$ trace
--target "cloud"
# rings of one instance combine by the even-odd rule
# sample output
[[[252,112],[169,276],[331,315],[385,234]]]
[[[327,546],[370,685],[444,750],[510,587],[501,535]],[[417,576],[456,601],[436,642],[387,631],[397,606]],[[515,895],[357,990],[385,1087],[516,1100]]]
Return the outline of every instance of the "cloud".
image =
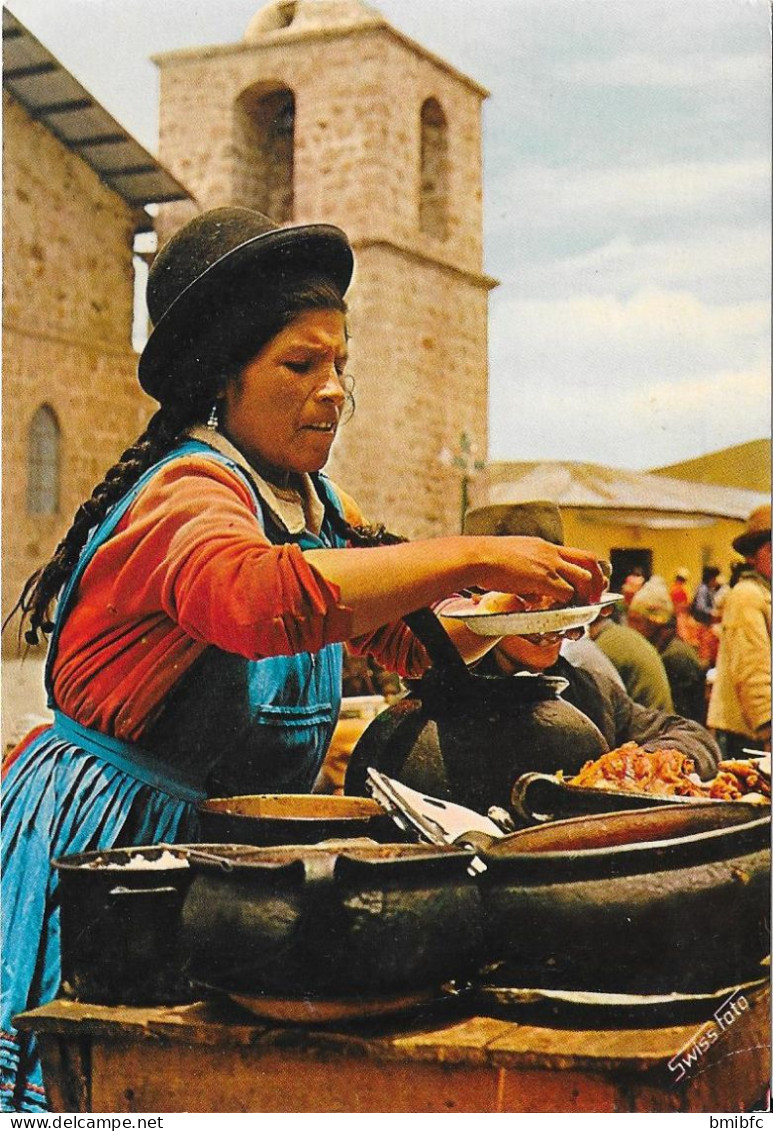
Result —
[[[587,168],[533,164],[511,168],[497,179],[493,189],[495,197],[511,202],[507,214],[510,223],[530,229],[561,229],[583,222],[613,230],[627,224],[651,218],[688,221],[694,224],[712,215],[718,218],[767,216],[770,197],[770,165],[768,159],[720,162],[683,161],[635,166]]]
[[[616,295],[576,295],[556,301],[512,299],[495,308],[492,315],[492,373],[490,416],[491,459],[550,459],[594,461],[622,467],[647,467],[671,462],[765,434],[770,416],[769,303],[706,304],[689,292],[641,289],[625,301]]]
[[[701,379],[691,378],[676,383],[656,382],[629,388],[615,388],[600,396],[580,371],[571,387],[557,389],[547,380],[531,384],[522,379],[495,393],[491,405],[489,459],[599,462],[614,467],[642,469],[666,464],[762,436],[769,432],[770,406],[770,383],[764,364],[750,369],[717,371]]]
[[[767,56],[760,52],[749,54],[732,54],[711,56],[704,53],[683,54],[671,59],[662,56],[642,53],[620,54],[608,59],[594,58],[581,59],[553,67],[554,77],[567,82],[602,87],[652,87],[683,88],[714,87],[719,84],[733,87],[750,82],[756,83],[767,74],[769,61]]]
[[[664,377],[671,382],[722,370],[755,366],[768,351],[770,317],[769,303],[763,301],[711,306],[689,293],[652,290],[641,290],[625,301],[614,295],[579,295],[557,301],[512,299],[492,308],[492,368],[498,373],[524,373],[528,380],[549,380],[560,385],[573,385],[580,372],[602,392],[617,386],[652,382]]]
[[[759,419],[760,435],[766,429],[771,395],[769,375],[765,372],[764,364],[745,371],[725,371],[711,374],[701,379],[688,379],[679,383],[677,391],[672,383],[657,381],[650,382],[646,389],[631,390],[628,397],[633,412],[639,415],[643,413],[673,415],[675,398],[678,403],[680,413],[695,421],[697,414],[703,412],[706,406],[721,405],[723,416],[732,403],[734,414],[747,415],[758,412],[761,407],[766,413]]]
[[[660,240],[638,241],[625,234],[617,235],[585,252],[550,261],[516,262],[502,275],[503,289],[494,296],[494,303],[506,292],[541,298],[564,299],[580,292],[591,295],[615,294],[624,297],[646,288],[665,290],[689,290],[708,303],[752,301],[770,290],[770,234],[767,227],[731,228],[719,226]]]

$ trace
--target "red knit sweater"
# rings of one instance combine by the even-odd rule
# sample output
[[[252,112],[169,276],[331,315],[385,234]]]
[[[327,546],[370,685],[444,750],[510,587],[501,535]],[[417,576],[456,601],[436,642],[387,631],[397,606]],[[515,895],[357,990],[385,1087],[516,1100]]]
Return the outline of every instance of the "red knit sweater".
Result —
[[[339,590],[310,565],[297,544],[273,545],[267,540],[255,515],[254,501],[242,479],[223,465],[205,457],[190,456],[163,467],[138,496],[108,542],[98,549],[85,571],[76,600],[63,626],[53,673],[57,707],[80,723],[127,741],[138,741],[171,689],[209,645],[253,659],[319,649],[330,643],[349,640],[352,611],[341,603]],[[370,652],[385,667],[406,676],[419,676],[429,663],[423,647],[401,621],[348,643],[354,653]],[[363,521],[352,501],[344,497],[349,522]]]

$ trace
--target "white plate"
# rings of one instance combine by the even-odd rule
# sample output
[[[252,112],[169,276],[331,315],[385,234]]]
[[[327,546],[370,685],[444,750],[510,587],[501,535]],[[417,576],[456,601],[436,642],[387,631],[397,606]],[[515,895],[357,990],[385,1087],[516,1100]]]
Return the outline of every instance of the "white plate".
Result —
[[[550,610],[540,610],[506,613],[479,611],[479,606],[468,598],[458,598],[445,604],[441,611],[441,616],[462,620],[471,631],[483,636],[532,635],[566,631],[592,623],[603,608],[623,600],[620,594],[607,593],[597,603],[586,606],[571,606]]]
[[[503,1010],[542,1006],[557,1013],[563,1008],[573,1014],[582,1012],[618,1014],[631,1019],[637,1018],[641,1021],[660,1019],[661,1024],[677,1024],[696,1012],[705,1017],[707,1008],[742,994],[754,994],[769,984],[769,977],[762,978],[704,993],[691,993],[675,992],[668,994],[638,995],[626,993],[602,992],[534,987],[523,988],[486,985],[477,987],[475,1005],[482,1013],[491,1006]]]

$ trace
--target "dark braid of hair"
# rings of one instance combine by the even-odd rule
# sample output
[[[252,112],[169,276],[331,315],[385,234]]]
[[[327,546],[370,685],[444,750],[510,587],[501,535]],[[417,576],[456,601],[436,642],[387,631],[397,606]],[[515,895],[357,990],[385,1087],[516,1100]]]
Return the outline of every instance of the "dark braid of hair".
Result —
[[[40,632],[50,633],[53,627],[49,611],[51,604],[72,573],[91,530],[104,519],[109,509],[137,482],[141,475],[171,449],[183,431],[202,416],[203,406],[194,402],[162,406],[151,419],[146,429],[107,472],[90,496],[78,509],[69,528],[46,565],[35,571],[28,579],[16,604],[2,625],[4,629],[17,610],[22,612],[20,635],[28,619],[29,626],[23,637],[29,645],[38,645]]]
[[[337,509],[331,505],[326,504],[325,508],[328,519],[335,532],[340,536],[351,542],[354,546],[372,548],[406,543],[409,539],[390,531],[382,524],[364,524],[355,526],[346,521]]]
[[[54,630],[49,611],[53,601],[73,572],[90,531],[106,516],[107,512],[137,481],[143,473],[172,448],[175,442],[190,425],[204,419],[217,391],[233,379],[239,381],[242,367],[268,341],[304,311],[311,309],[336,309],[345,315],[347,308],[343,297],[329,280],[302,273],[296,277],[288,275],[257,311],[250,293],[232,305],[241,318],[233,317],[218,338],[220,356],[213,350],[213,376],[188,385],[186,397],[161,407],[151,419],[146,429],[111,468],[76,513],[69,529],[46,565],[32,574],[25,584],[19,599],[3,623],[3,631],[17,611],[21,611],[20,637],[26,621],[30,624],[23,637],[29,645],[38,645],[40,631],[47,634]],[[350,409],[354,406],[349,384],[346,393]],[[219,327],[215,324],[208,329],[211,336],[216,336]]]

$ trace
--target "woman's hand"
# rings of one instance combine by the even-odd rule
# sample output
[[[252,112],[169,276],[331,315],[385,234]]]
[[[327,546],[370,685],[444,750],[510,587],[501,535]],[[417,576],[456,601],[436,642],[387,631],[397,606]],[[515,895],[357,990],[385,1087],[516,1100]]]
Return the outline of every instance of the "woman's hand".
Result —
[[[339,589],[341,604],[352,610],[352,636],[363,634],[425,606],[431,605],[467,587],[476,587],[528,597],[547,597],[561,605],[594,603],[601,595],[605,580],[594,553],[552,544],[539,538],[508,536],[469,536],[459,535],[367,549],[356,548],[305,551],[304,559]]]
[[[476,584],[484,588],[519,595],[528,603],[536,598],[546,597],[563,606],[571,602],[578,604],[591,604],[599,599],[606,585],[606,580],[596,556],[591,552],[570,547],[554,545],[539,538],[507,536],[469,537],[469,542],[475,544],[475,552],[478,559]]]

